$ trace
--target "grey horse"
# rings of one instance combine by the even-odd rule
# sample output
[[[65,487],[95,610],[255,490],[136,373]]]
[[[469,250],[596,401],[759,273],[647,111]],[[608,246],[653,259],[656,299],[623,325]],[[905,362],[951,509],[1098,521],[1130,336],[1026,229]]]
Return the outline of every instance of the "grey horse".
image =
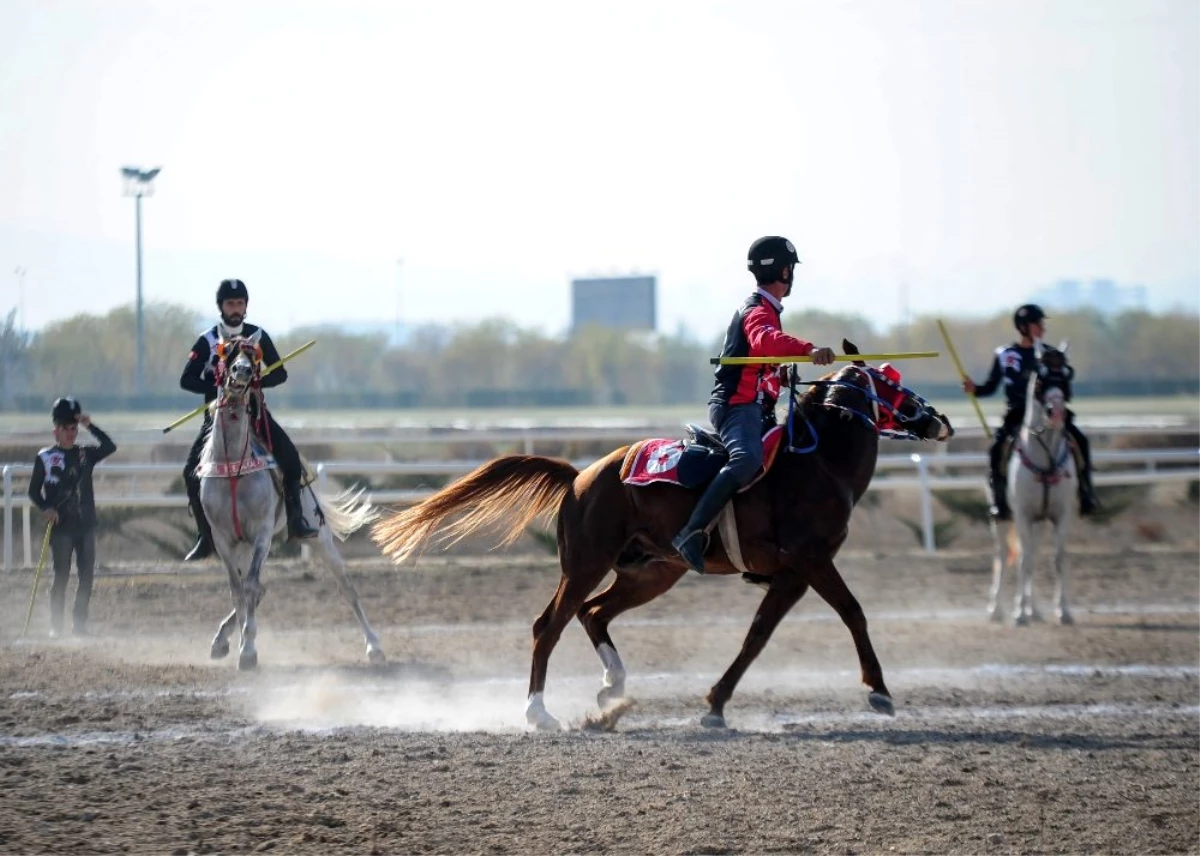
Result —
[[[255,610],[265,590],[260,576],[275,533],[285,526],[283,510],[270,469],[275,467],[251,430],[256,410],[254,401],[260,394],[254,381],[260,376],[259,331],[249,337],[223,340],[218,344],[218,398],[210,405],[212,424],[197,470],[200,480],[200,499],[211,526],[215,550],[228,570],[234,609],[222,622],[209,650],[215,660],[229,654],[229,636],[237,622],[241,629],[238,669],[254,669],[257,663]],[[316,510],[319,534],[315,550],[335,577],[339,591],[350,604],[364,634],[368,661],[378,664],[386,661],[379,639],[366,618],[353,585],[346,576],[346,565],[332,539],[342,539],[377,518],[378,511],[362,497],[362,490],[349,489],[331,498],[309,488]]]
[[[1072,516],[1077,483],[1076,465],[1067,441],[1066,424],[1066,407],[1063,390],[1036,376],[1029,381],[1024,419],[1008,465],[1008,500],[1014,518],[1006,540],[994,520],[991,525],[994,539],[993,580],[989,595],[988,611],[994,621],[1003,621],[1000,599],[1005,569],[1015,555],[1017,566],[1017,586],[1012,619],[1015,625],[1022,626],[1040,617],[1033,600],[1032,573],[1040,533],[1036,524],[1047,520],[1053,527],[1055,548],[1054,565],[1056,576],[1056,616],[1063,625],[1074,623],[1068,604],[1066,547]]]

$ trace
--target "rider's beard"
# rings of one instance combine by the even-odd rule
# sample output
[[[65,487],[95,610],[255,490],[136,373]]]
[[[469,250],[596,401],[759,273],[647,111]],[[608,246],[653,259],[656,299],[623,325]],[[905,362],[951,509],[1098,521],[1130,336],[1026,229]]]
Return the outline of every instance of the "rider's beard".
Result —
[[[226,330],[231,335],[240,335],[244,319],[244,314],[235,313],[229,316],[222,312],[221,317],[222,324]]]

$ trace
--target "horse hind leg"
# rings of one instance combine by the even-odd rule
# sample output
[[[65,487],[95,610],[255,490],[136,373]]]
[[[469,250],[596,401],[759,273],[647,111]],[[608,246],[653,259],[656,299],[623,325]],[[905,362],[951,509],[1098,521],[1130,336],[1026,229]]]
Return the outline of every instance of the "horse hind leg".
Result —
[[[572,562],[564,558],[563,571],[555,594],[533,626],[533,652],[529,690],[525,712],[527,722],[540,730],[561,730],[561,723],[546,710],[544,703],[544,692],[549,658],[559,639],[564,628],[577,613],[587,597],[603,579],[609,568],[608,561]]]
[[[347,576],[345,563],[333,540],[333,536],[328,525],[323,523],[319,528],[319,544],[323,562],[333,575],[339,592],[349,604],[363,631],[368,661],[373,664],[380,665],[386,663],[386,657],[377,634],[371,626],[361,606],[357,591]]]
[[[608,631],[609,624],[617,615],[647,603],[669,590],[687,571],[671,563],[654,562],[629,573],[618,573],[613,583],[604,591],[582,604],[577,613],[604,667],[602,686],[596,700],[603,711],[625,698],[626,671]]]
[[[1056,576],[1056,615],[1060,624],[1065,626],[1074,624],[1074,619],[1068,605],[1068,562],[1066,552],[1069,528],[1069,511],[1064,509],[1063,515],[1056,521],[1055,530],[1055,550],[1054,561]]]

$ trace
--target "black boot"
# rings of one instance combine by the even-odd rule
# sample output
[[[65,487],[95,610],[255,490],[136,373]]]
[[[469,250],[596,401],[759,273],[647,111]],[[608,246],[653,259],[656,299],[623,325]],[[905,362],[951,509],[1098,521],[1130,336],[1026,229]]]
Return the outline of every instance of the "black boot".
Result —
[[[186,483],[189,505],[199,531],[199,536],[194,546],[184,558],[184,562],[198,561],[210,557],[214,552],[211,529],[207,520],[199,495],[200,484],[198,479],[187,479]]]
[[[1090,468],[1084,467],[1079,472],[1079,492],[1080,512],[1081,516],[1088,516],[1100,508],[1100,504],[1094,492]]]
[[[286,479],[284,486],[284,499],[288,525],[289,539],[310,539],[318,536],[318,530],[309,525],[304,517],[301,501],[301,490],[298,479]]]
[[[707,528],[737,491],[739,485],[732,472],[722,469],[707,487],[697,503],[686,525],[672,541],[672,545],[693,571],[704,575],[704,557],[708,544]]]
[[[989,480],[992,497],[992,503],[989,509],[989,513],[996,521],[1011,521],[1011,513],[1007,501],[1007,481],[1005,475],[998,473],[991,473]]]

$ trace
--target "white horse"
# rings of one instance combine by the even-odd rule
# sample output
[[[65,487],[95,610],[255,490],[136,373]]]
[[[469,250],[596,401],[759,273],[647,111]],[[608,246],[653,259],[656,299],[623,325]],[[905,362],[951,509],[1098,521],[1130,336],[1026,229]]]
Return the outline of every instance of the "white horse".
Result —
[[[284,527],[283,508],[270,470],[276,466],[261,447],[252,430],[255,411],[262,412],[262,400],[253,409],[252,403],[259,394],[254,381],[259,377],[261,354],[258,344],[261,330],[248,337],[223,340],[218,344],[220,385],[217,399],[210,406],[213,421],[197,470],[201,502],[211,526],[214,548],[228,570],[234,610],[223,620],[211,644],[210,655],[216,660],[229,654],[229,637],[236,621],[241,625],[239,669],[253,669],[257,665],[255,610],[265,592],[260,573],[271,546],[273,535]],[[377,635],[365,616],[352,583],[347,578],[345,564],[334,544],[334,536],[341,540],[378,517],[378,511],[360,497],[362,492],[349,489],[330,499],[309,487],[319,531],[317,552],[336,579],[338,589],[351,606],[364,634],[369,662],[382,664],[386,659]]]
[[[991,524],[995,546],[988,611],[993,620],[1003,621],[1000,599],[1004,572],[1009,560],[1015,558],[1018,564],[1016,596],[1012,618],[1015,625],[1023,626],[1040,616],[1033,603],[1032,572],[1040,532],[1037,523],[1048,520],[1053,526],[1055,545],[1054,565],[1056,576],[1056,616],[1063,625],[1074,623],[1068,606],[1066,546],[1076,493],[1077,475],[1066,432],[1066,407],[1063,390],[1042,377],[1030,377],[1024,419],[1008,465],[1008,498],[1013,518],[1006,540],[994,520]],[[1013,549],[1013,531],[1017,542]]]

